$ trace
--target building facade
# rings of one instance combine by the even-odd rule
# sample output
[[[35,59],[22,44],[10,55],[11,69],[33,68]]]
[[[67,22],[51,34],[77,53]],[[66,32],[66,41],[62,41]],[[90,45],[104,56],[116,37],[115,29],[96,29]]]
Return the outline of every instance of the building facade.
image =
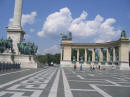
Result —
[[[116,41],[114,41],[103,43],[72,43],[72,38],[68,38],[67,35],[65,39],[65,35],[62,36],[61,47],[61,62],[60,60],[61,66],[69,66],[73,67],[74,66],[73,62],[75,57],[77,67],[78,66],[80,66],[81,56],[83,60],[83,66],[89,67],[91,65],[111,66],[115,66],[120,68],[122,70],[128,70],[129,68],[129,46],[130,40],[127,38],[125,33],[123,32],[122,31],[120,39]]]

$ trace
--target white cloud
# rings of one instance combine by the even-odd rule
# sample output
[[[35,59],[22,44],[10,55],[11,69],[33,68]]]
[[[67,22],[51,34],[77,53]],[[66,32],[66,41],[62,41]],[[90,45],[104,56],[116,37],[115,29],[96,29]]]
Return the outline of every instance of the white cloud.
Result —
[[[97,38],[92,39],[96,42],[110,41],[110,40],[114,39],[120,34],[120,30],[115,28],[115,27],[112,25],[116,23],[116,20],[113,18],[109,18],[105,19],[100,15],[99,14],[92,20],[87,20],[88,13],[85,11],[83,11],[79,17],[74,19],[72,18],[70,10],[67,8],[63,8],[56,12],[55,12],[49,15],[46,19],[40,32],[36,33],[41,37],[44,36],[48,34],[59,34],[61,32],[72,32],[73,36],[77,36],[89,38],[87,37],[94,37],[94,36]]]
[[[34,24],[35,20],[36,15],[37,17],[37,12],[33,11],[35,12],[31,12],[30,14],[23,14],[22,16],[22,20],[21,25],[23,26],[27,24]],[[9,26],[11,26],[13,21],[13,18],[9,19]]]
[[[60,53],[60,49],[58,45],[53,45],[52,47],[45,49],[44,49],[42,53],[45,54],[49,53],[53,54]]]
[[[72,21],[71,13],[69,9],[68,8],[65,8],[61,9],[59,10],[61,11],[53,13],[49,15],[46,19],[45,23],[44,23],[41,31],[39,33],[38,31],[38,36],[44,36],[46,34],[50,34],[48,33],[53,34],[61,32],[65,32],[68,31],[68,27],[69,28]]]

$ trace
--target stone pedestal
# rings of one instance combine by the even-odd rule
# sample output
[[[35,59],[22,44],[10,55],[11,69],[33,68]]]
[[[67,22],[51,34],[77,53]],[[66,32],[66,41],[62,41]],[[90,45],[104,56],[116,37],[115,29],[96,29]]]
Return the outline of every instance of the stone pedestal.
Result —
[[[130,70],[129,63],[130,62],[121,62],[120,65],[120,70]]]
[[[7,38],[10,37],[13,41],[13,47],[15,54],[19,54],[19,51],[17,45],[19,43],[22,41],[23,41],[24,36],[25,32],[21,29],[13,29],[9,28],[8,30],[7,28],[8,35],[7,33]]]
[[[36,56],[30,55],[16,55],[15,54],[14,59],[16,63],[20,63],[21,64],[21,68],[37,68],[38,66],[36,58]]]
[[[5,54],[0,54],[0,62],[3,63],[3,62],[8,63],[13,63],[13,58],[12,54],[8,54],[4,53]]]
[[[2,62],[9,63],[20,63],[21,64],[21,68],[37,68],[38,66],[38,65],[37,61],[36,56],[32,55],[21,55],[7,54],[0,54],[0,62],[4,63]]]

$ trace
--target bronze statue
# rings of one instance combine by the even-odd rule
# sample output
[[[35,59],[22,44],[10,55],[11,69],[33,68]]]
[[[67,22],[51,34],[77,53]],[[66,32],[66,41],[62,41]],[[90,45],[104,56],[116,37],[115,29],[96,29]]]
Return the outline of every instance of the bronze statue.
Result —
[[[0,53],[2,53],[8,49],[9,51],[10,49],[12,53],[13,51],[13,41],[10,37],[6,40],[2,39],[4,38],[0,39]]]
[[[20,43],[18,43],[18,47],[19,51],[21,54],[30,55],[35,55],[37,51],[38,47],[39,46],[37,46],[33,43],[27,42],[27,43],[23,41]]]
[[[126,31],[124,29],[121,33],[121,37],[126,37]]]
[[[62,40],[72,40],[72,33],[70,32],[69,31],[68,35],[63,35],[65,34],[61,33]]]

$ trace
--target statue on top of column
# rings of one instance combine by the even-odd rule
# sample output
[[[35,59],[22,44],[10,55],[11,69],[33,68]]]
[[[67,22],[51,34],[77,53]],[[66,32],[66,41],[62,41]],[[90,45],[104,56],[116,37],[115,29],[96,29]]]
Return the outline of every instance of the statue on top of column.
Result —
[[[121,41],[123,39],[128,40],[128,38],[126,34],[127,32],[124,30],[122,30],[121,35],[121,39],[120,37]]]
[[[121,37],[126,37],[126,31],[124,29],[121,33]]]
[[[68,35],[66,35],[63,33],[61,33],[62,40],[72,40],[72,33],[70,32],[69,31]]]

